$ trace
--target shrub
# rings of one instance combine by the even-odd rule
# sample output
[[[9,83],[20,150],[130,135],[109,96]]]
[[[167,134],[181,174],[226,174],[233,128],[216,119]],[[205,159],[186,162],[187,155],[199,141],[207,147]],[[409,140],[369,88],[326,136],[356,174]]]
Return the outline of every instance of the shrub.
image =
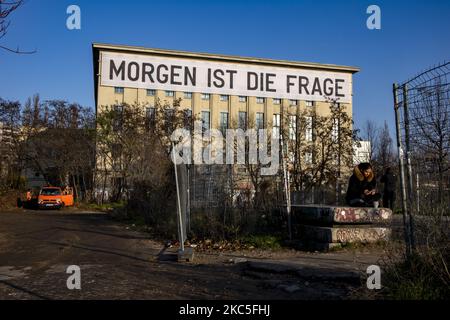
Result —
[[[398,260],[398,254],[391,250],[387,255],[385,265],[384,285],[386,288],[386,294],[388,298],[397,299],[423,299],[428,300],[433,299],[449,299],[450,295],[450,254],[449,229],[448,220],[443,215],[443,211],[438,208],[430,208],[430,215],[416,220],[415,236],[417,245],[415,252],[407,259],[405,256]]]

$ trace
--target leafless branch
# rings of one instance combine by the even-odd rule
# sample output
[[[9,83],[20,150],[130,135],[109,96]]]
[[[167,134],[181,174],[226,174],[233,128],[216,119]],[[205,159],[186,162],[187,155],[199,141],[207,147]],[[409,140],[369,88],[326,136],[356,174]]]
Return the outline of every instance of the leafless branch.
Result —
[[[10,1],[4,1],[0,0],[0,40],[7,34],[8,29],[10,25],[10,21],[6,20],[9,15],[25,3],[24,0]],[[3,45],[0,45],[0,49],[10,52],[18,54],[32,54],[36,52],[36,50],[30,51],[26,51],[20,50],[18,46],[17,49],[12,49]]]

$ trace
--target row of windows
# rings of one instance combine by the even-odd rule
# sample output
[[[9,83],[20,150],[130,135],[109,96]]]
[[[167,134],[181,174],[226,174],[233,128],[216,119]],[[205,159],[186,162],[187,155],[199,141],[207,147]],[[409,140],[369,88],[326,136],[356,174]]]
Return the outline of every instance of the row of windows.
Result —
[[[152,89],[147,89],[146,92],[147,96],[156,96],[156,90]],[[210,94],[206,93],[201,93],[201,100],[210,100]],[[124,93],[124,87],[115,87],[115,93],[120,94]],[[256,103],[260,104],[264,103],[266,98],[262,97],[256,97]],[[192,92],[184,92],[184,99],[192,99]],[[174,97],[174,91],[165,91],[165,97]],[[230,100],[228,95],[220,95],[220,101],[226,101]],[[273,98],[273,104],[277,105],[281,105],[281,99],[277,98]],[[298,106],[298,100],[293,100],[289,100],[289,104],[293,106]],[[315,106],[315,101],[306,101],[306,106],[311,107]],[[247,102],[247,96],[239,96],[239,102]]]
[[[297,115],[289,115],[289,135],[291,139],[296,139],[297,123]],[[223,131],[229,127],[229,119],[228,112],[220,112],[219,127]],[[239,111],[238,116],[238,128],[245,129],[247,128],[247,112],[243,111]],[[306,141],[312,141],[312,131],[313,121],[312,117],[306,117]],[[201,117],[204,129],[210,129],[210,111],[201,111]],[[264,129],[264,113],[260,112],[257,112],[255,118],[255,125],[256,129]],[[281,123],[280,118],[280,114],[273,114],[273,121],[272,125],[274,130],[279,134],[280,132],[280,127]],[[147,118],[154,120],[155,118],[155,107],[147,107],[146,112]],[[191,117],[192,111],[186,108],[186,117]],[[116,110],[117,111],[121,111],[124,109]],[[333,127],[333,135],[335,130]],[[170,112],[170,109],[166,110]]]
[[[288,124],[289,140],[297,140],[297,115],[289,115]],[[229,126],[229,116],[228,112],[221,112],[219,120],[219,129],[224,136]],[[305,136],[306,141],[312,141],[313,137],[313,121],[312,117],[306,117],[305,120],[306,121]],[[280,133],[281,121],[280,114],[273,114],[272,131],[274,136],[278,137]],[[203,132],[211,128],[210,113],[209,111],[202,111],[201,113],[202,125]],[[247,112],[243,111],[239,111],[238,116],[238,128],[245,130],[247,129]],[[146,107],[146,114],[150,127],[154,124],[156,115],[155,108],[153,107]],[[255,129],[264,129],[264,113],[257,112],[255,118]],[[192,114],[191,110],[187,109],[185,111],[185,126],[186,128],[190,127],[189,121],[191,118]],[[165,120],[170,122],[173,115],[173,110],[167,108],[165,115]],[[312,163],[312,153],[307,152],[305,155],[305,161],[308,165]],[[333,125],[333,140],[336,141],[337,131],[337,126]],[[115,106],[115,112],[123,112],[123,107],[121,106]],[[114,126],[116,130],[120,129],[121,125],[120,119]],[[290,154],[290,158],[294,156]]]
[[[289,117],[289,139],[296,140],[298,132],[297,131],[297,116],[294,115]],[[219,129],[224,136],[229,126],[229,117],[228,112],[220,112]],[[273,114],[272,133],[275,137],[279,137],[281,121],[280,114]],[[305,135],[306,141],[312,141],[313,133],[312,117],[307,117],[306,122]],[[202,111],[202,123],[203,131],[210,129],[210,111]],[[240,111],[238,117],[238,127],[245,130],[247,127],[247,112]],[[256,115],[256,129],[264,129],[264,113],[257,112]],[[305,164],[312,164],[313,160],[313,156],[311,152],[304,153]],[[290,153],[290,158],[294,163],[294,153]]]
[[[289,116],[289,138],[292,140],[296,140],[298,132],[297,131],[297,116]],[[305,136],[306,141],[313,141],[313,121],[312,117],[306,117]],[[229,117],[228,112],[221,112],[219,120],[219,130],[221,130],[223,134],[225,134],[225,130],[229,128]],[[280,114],[273,114],[273,119],[272,126],[274,135],[279,136],[280,132],[281,122]],[[243,130],[247,129],[247,112],[243,111],[239,111],[238,116],[238,128],[243,129]],[[206,130],[210,128],[210,111],[202,111],[201,116],[203,129]],[[257,112],[255,118],[255,128],[259,130],[264,128],[264,113],[260,112]]]

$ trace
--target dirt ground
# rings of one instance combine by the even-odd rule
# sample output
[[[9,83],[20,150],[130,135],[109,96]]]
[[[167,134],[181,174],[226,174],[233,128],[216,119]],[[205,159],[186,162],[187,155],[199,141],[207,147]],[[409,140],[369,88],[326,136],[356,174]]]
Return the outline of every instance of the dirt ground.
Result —
[[[131,230],[128,226],[110,220],[106,214],[76,211],[39,211],[23,210],[15,212],[0,212],[0,299],[354,299],[359,297],[355,293],[365,286],[366,268],[378,262],[382,253],[381,249],[345,250],[327,253],[309,253],[286,249],[274,251],[262,250],[251,250],[235,252],[195,252],[194,262],[176,262],[176,248],[166,248],[164,244],[150,239],[148,234]],[[68,265],[78,265],[81,270],[81,290],[68,290],[66,283],[69,276],[66,272]]]

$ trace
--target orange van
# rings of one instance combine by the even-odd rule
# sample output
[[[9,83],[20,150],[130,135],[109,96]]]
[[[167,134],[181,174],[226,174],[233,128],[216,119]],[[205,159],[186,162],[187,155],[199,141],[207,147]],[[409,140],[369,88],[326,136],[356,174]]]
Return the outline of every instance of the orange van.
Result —
[[[38,197],[38,205],[40,209],[49,208],[53,208],[60,209],[66,206],[74,206],[73,189],[71,188],[66,188],[63,190],[58,187],[43,187],[40,191]]]

